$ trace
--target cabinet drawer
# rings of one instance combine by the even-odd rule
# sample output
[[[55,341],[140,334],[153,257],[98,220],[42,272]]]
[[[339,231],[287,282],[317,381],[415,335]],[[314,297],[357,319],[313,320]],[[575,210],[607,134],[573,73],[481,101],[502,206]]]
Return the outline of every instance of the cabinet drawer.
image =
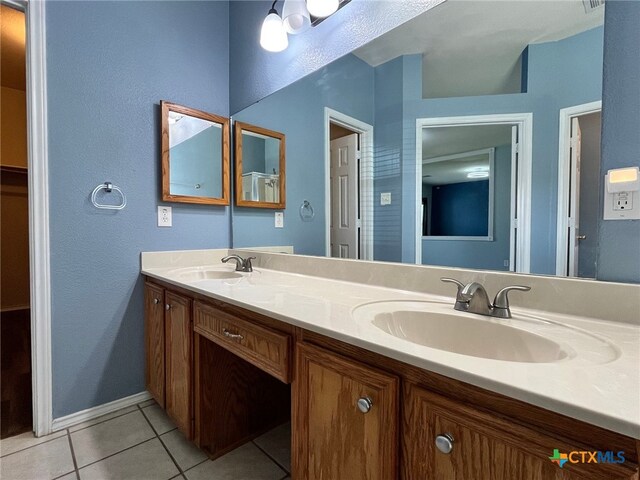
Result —
[[[205,337],[286,383],[290,383],[290,362],[291,340],[289,335],[278,332],[232,316],[206,304],[196,302],[194,308],[195,317],[194,322],[194,328],[195,332]]]

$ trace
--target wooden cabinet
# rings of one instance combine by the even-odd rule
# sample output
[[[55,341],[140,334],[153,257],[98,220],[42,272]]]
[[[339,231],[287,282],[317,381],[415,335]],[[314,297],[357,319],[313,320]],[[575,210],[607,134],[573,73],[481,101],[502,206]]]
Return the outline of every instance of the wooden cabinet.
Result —
[[[584,445],[576,445],[512,422],[504,418],[469,407],[460,402],[455,402],[410,384],[404,405],[403,455],[402,478],[407,479],[469,480],[605,480],[637,478],[635,464],[564,463],[562,470],[550,460],[555,448],[564,453],[576,451],[594,450]],[[436,445],[436,439],[439,435],[445,451],[451,446],[450,452],[444,453]]]
[[[193,418],[192,397],[192,350],[193,328],[191,313],[191,300],[175,293],[167,291],[165,295],[165,339],[166,401],[165,406],[167,413],[177,426],[187,437],[191,438],[193,429],[192,422]]]
[[[390,480],[397,478],[398,403],[398,378],[317,347],[298,343],[296,358],[296,378],[294,386],[293,450],[292,455],[293,477],[308,480],[355,480],[359,479],[376,480]]]
[[[191,438],[193,433],[193,398],[192,394],[193,386],[193,329],[190,299],[150,283],[145,283],[145,328],[146,360],[145,378],[146,388],[161,407],[165,408],[168,414],[187,438]]]
[[[164,289],[149,283],[145,283],[145,335],[146,357],[145,380],[146,388],[160,406],[165,407],[165,351],[164,330],[165,326],[164,317],[165,308],[164,297]]]

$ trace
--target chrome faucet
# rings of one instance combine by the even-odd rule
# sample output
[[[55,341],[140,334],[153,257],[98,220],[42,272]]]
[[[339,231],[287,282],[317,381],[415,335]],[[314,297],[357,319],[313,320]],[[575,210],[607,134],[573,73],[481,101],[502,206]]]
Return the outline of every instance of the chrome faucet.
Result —
[[[229,255],[222,258],[221,261],[226,264],[228,261],[233,260],[236,262],[236,266],[235,270],[243,272],[253,272],[252,264],[252,260],[257,258],[255,257],[249,257],[246,259],[244,259],[238,255]]]
[[[496,295],[492,305],[484,287],[479,283],[473,282],[466,285],[459,281],[451,278],[441,278],[441,281],[455,284],[457,288],[456,302],[454,306],[455,310],[501,318],[512,318],[508,298],[508,292],[512,290],[527,291],[531,290],[532,287],[516,285],[503,288]]]

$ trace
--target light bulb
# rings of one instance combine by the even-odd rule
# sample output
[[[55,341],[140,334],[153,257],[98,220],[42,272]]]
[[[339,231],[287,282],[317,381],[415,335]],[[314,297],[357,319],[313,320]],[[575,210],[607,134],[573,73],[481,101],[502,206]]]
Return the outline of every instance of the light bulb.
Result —
[[[337,11],[339,6],[339,0],[307,0],[307,7],[310,14],[316,17],[321,18],[327,17],[331,15]]]
[[[261,29],[260,44],[265,50],[273,52],[279,52],[285,50],[288,45],[288,38],[282,20],[275,10],[271,9],[264,21]]]
[[[298,34],[303,32],[309,28],[311,23],[310,20],[310,16],[304,0],[285,0],[283,8],[283,22],[286,32],[292,34]]]

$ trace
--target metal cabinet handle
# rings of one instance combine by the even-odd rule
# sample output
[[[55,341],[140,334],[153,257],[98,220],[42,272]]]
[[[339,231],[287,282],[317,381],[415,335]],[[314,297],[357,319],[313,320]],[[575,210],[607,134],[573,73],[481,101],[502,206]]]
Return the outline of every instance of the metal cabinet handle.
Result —
[[[225,328],[224,327],[222,331],[225,336],[231,339],[237,340],[241,340],[244,339],[243,335],[230,332],[230,331]]]
[[[160,300],[156,298],[154,298],[154,304],[159,304],[160,302]]]
[[[165,306],[165,310],[167,310],[167,311],[171,309],[173,307],[169,304],[166,304]]]
[[[454,440],[453,436],[449,433],[444,433],[436,437],[435,442],[436,447],[441,453],[445,454],[449,454],[453,450]]]
[[[360,411],[361,412],[365,414],[369,412],[373,406],[373,402],[371,398],[369,397],[360,397],[357,402],[357,406]]]
[[[577,238],[577,240],[586,240],[587,236],[585,235],[579,235],[575,238]]]

